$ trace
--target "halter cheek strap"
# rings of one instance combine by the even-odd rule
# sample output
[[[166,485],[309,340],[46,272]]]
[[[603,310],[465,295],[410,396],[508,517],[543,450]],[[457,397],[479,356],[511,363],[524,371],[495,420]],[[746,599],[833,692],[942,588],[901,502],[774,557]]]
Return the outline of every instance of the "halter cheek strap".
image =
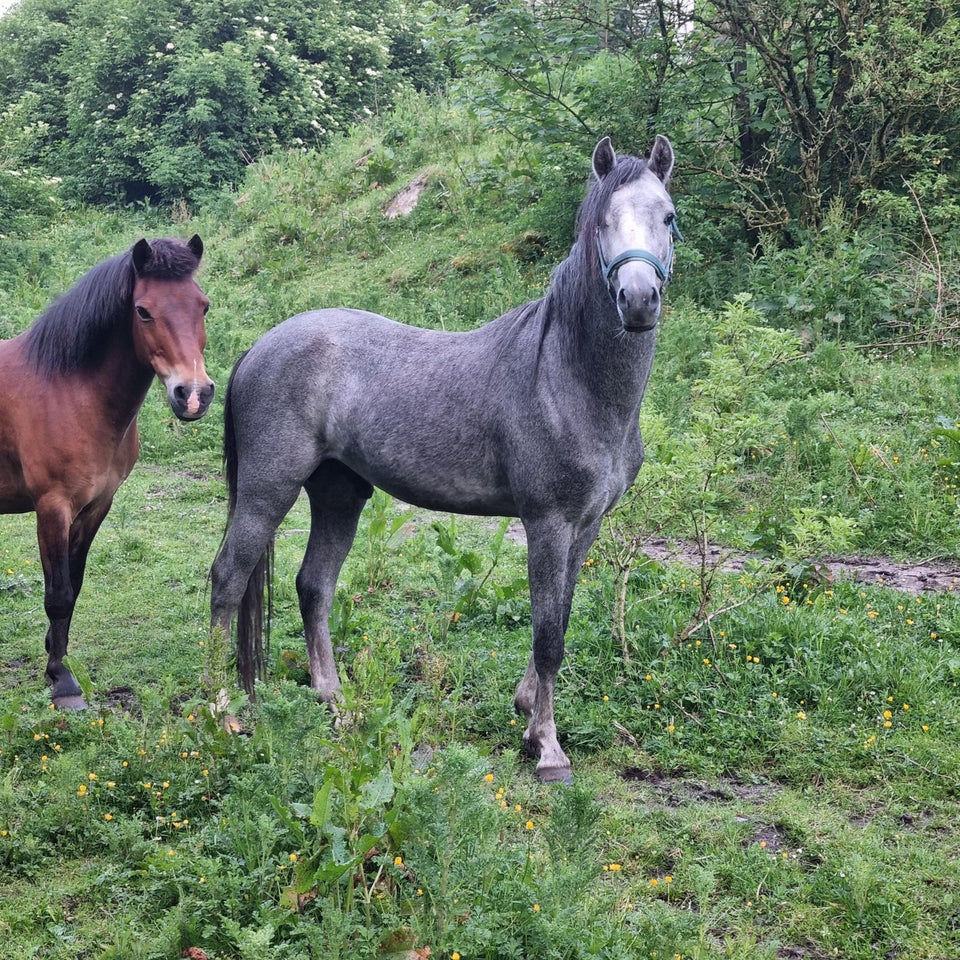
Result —
[[[598,230],[596,237],[596,244],[600,267],[605,280],[609,283],[613,272],[623,264],[630,261],[638,261],[645,262],[653,267],[661,282],[665,283],[670,277],[674,252],[674,246],[672,242],[665,264],[650,252],[640,249],[630,249],[618,255],[608,263],[604,258]],[[675,220],[671,220],[670,231],[672,240],[684,240]]]

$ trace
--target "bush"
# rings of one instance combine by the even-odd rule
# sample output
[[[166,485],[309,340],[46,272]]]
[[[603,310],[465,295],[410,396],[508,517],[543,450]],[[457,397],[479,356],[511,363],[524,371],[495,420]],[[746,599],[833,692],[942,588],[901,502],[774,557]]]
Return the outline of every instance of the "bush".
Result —
[[[248,161],[281,148],[313,146],[391,104],[407,85],[435,86],[439,67],[418,40],[419,22],[408,22],[400,2],[322,5],[310,11],[289,2],[220,3],[161,0],[147,7],[129,0],[85,0],[63,7],[50,0],[25,0],[3,18],[0,61],[11,81],[0,95],[0,138],[8,156],[64,178],[72,195],[92,203],[130,202],[147,196],[159,199],[195,198],[214,187],[237,182]]]
[[[790,326],[814,342],[829,339],[851,342],[870,342],[882,337],[896,319],[903,316],[908,308],[905,295],[888,269],[886,258],[878,246],[849,224],[839,209],[834,209],[819,233],[809,235],[805,242],[793,249],[776,249],[768,245],[762,256],[754,260],[749,277],[749,287],[755,296],[757,309],[774,324]]]

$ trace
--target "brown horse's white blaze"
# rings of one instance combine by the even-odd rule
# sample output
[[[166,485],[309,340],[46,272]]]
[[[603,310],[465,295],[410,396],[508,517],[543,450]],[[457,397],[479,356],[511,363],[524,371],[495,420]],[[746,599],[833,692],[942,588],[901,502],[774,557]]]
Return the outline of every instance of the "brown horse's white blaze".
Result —
[[[44,604],[49,623],[45,644],[48,655],[46,674],[57,707],[81,707],[86,705],[76,679],[64,663],[71,620],[84,577],[86,558],[93,539],[110,508],[116,491],[132,470],[139,453],[137,416],[155,375],[165,383],[172,411],[183,420],[204,416],[215,389],[204,368],[205,314],[210,304],[193,277],[202,257],[203,245],[196,235],[187,243],[176,240],[139,241],[130,251],[100,263],[49,308],[29,329],[9,341],[0,341],[0,513],[36,512],[38,541],[45,582]]]

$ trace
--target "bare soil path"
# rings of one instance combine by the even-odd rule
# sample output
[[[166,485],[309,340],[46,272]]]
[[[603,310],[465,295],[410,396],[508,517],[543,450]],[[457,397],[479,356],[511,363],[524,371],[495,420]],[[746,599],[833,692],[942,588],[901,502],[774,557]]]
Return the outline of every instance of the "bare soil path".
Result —
[[[884,557],[853,557],[825,558],[820,565],[829,579],[846,579],[872,586],[879,586],[911,593],[960,590],[960,561],[937,558],[912,562],[900,562]],[[679,562],[695,567],[700,565],[700,556],[691,545],[677,544],[661,539],[654,539],[646,544],[644,552],[653,559],[663,562]],[[720,561],[723,568],[732,571],[742,569],[750,555],[732,552],[719,547],[710,547],[707,558],[712,565]]]
[[[879,586],[914,594],[943,591],[960,591],[960,559],[933,558],[911,562],[903,562],[884,557],[826,557],[819,565],[825,578],[830,580],[845,579],[871,586]],[[676,562],[695,568],[700,568],[701,558],[694,545],[660,538],[652,538],[644,544],[643,553],[659,562]],[[708,550],[707,561],[711,568],[720,563],[721,569],[733,572],[741,570],[748,561],[760,557],[712,545]],[[524,529],[518,520],[510,524],[507,535],[517,542],[525,543]]]

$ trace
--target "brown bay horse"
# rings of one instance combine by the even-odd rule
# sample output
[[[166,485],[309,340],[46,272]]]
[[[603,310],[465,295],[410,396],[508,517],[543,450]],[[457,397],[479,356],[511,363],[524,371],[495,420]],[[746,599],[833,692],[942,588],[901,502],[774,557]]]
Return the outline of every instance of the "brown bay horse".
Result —
[[[56,707],[81,708],[86,705],[76,679],[65,664],[69,630],[91,543],[111,506],[116,491],[131,471],[139,455],[138,414],[155,375],[164,383],[172,410],[182,421],[202,418],[212,399],[215,385],[206,374],[203,357],[206,338],[204,318],[210,302],[193,278],[204,248],[196,234],[188,243],[172,239],[140,240],[128,251],[97,264],[20,335],[0,343],[0,513],[36,512],[38,541],[45,583],[44,606],[48,618],[46,675]]]

